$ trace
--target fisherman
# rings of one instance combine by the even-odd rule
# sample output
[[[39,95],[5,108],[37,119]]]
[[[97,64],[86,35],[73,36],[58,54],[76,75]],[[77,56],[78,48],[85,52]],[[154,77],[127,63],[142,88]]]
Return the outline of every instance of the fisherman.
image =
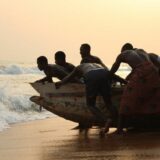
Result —
[[[105,69],[109,71],[108,67],[105,65],[99,57],[91,55],[90,50],[91,52],[91,48],[89,44],[85,43],[83,44],[82,44],[80,48],[80,52],[82,59],[80,63],[82,64],[85,63],[95,63],[100,65],[105,68]],[[117,82],[117,81],[121,83],[121,84],[125,84],[127,83],[124,79],[117,75],[113,74],[112,78],[113,82]]]
[[[110,94],[110,79],[108,76],[108,70],[107,70],[103,67],[100,65],[93,63],[85,63],[77,66],[72,73],[59,82],[56,83],[57,88],[58,88],[62,85],[72,80],[75,76],[82,77],[83,75],[86,88],[86,101],[87,105],[92,113],[102,122],[105,122],[105,132],[107,132],[108,131],[112,121],[112,110]],[[99,93],[102,96],[107,108],[110,112],[111,116],[108,118],[104,115],[96,105],[96,98]]]
[[[73,64],[66,62],[66,56],[64,52],[62,51],[57,51],[55,54],[55,63],[58,65],[63,67],[65,71],[69,73],[73,71],[75,67]]]
[[[119,114],[119,119],[118,124],[117,133],[121,133],[123,132],[123,128],[127,119],[131,119],[133,115],[134,116],[140,117],[144,115],[157,114],[159,114],[160,112],[159,102],[160,96],[159,92],[157,92],[157,88],[159,85],[159,78],[158,71],[151,61],[148,55],[144,50],[140,49],[134,49],[132,45],[133,44],[127,43],[122,47],[121,53],[117,56],[117,58],[110,71],[111,75],[115,73],[118,69],[121,63],[127,63],[132,69],[132,73],[128,78],[128,82],[124,90],[121,100]]]
[[[66,76],[68,75],[68,72],[67,72],[63,69],[64,68],[56,64],[48,64],[48,60],[45,56],[41,56],[37,58],[37,64],[40,71],[44,71],[44,72],[46,76],[45,78],[35,81],[37,82],[41,82],[43,83],[47,81],[48,82],[53,82],[52,78],[55,77],[61,80]]]
[[[91,48],[89,44],[85,43],[83,44],[82,44],[80,48],[80,52],[82,59],[80,63],[82,64],[85,63],[95,63],[100,65],[105,68],[105,69],[109,71],[108,67],[104,64],[100,58],[96,56],[93,56],[91,53]],[[120,82],[120,84],[125,84],[127,83],[124,79],[119,76],[114,74],[111,79],[110,83],[111,83],[110,85],[117,82]],[[116,107],[112,107],[113,110],[114,108],[113,114],[114,112],[114,117],[118,117],[117,116],[118,111],[117,111]],[[82,128],[80,127],[84,125],[80,125],[79,128]]]
[[[82,64],[85,63],[95,63],[99,64],[105,68],[107,68],[107,67],[102,61],[99,57],[91,55],[91,48],[89,44],[85,43],[83,44],[82,44],[80,48],[80,52],[82,59],[80,63]]]

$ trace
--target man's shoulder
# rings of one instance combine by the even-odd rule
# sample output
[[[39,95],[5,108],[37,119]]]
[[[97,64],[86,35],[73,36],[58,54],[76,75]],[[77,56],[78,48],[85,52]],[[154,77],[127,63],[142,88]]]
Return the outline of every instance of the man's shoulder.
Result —
[[[59,66],[58,65],[54,64],[48,64],[47,69],[55,69]]]
[[[91,56],[86,57],[81,60],[81,63],[101,63],[101,59],[98,57],[93,55],[89,55]]]
[[[66,62],[66,65],[70,67],[75,67],[72,63]]]
[[[101,59],[99,57],[92,55],[89,56],[94,60],[101,61]]]
[[[58,71],[65,72],[65,68],[59,65],[55,64],[49,64],[47,68],[47,70],[52,71],[56,71],[54,72]]]

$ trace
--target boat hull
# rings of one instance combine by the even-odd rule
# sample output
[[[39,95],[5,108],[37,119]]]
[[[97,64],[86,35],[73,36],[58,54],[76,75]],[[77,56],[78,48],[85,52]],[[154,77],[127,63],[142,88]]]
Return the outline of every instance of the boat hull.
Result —
[[[86,101],[85,88],[84,84],[67,84],[63,86],[59,89],[56,89],[54,83],[40,84],[42,83],[31,83],[32,87],[41,95],[39,96],[34,96],[30,98],[31,101],[41,106],[42,106],[49,111],[55,114],[68,120],[69,120],[82,124],[91,123],[94,125],[100,125],[103,123],[93,115],[88,108],[86,104]],[[123,89],[119,86],[115,86],[117,87],[112,88],[112,97],[113,107],[118,108]],[[107,109],[102,99],[102,97],[98,96],[96,102],[96,104],[106,116],[106,118],[109,114]],[[113,123],[115,127],[116,126],[117,118]]]

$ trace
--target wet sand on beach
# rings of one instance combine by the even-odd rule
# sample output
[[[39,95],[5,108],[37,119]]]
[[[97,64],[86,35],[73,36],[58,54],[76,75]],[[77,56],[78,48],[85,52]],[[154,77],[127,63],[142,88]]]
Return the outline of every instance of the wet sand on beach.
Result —
[[[100,138],[98,133],[98,129],[91,129],[87,136],[83,133],[79,134],[78,130],[71,130],[78,124],[59,118],[51,118],[49,119],[41,120],[30,122],[12,125],[12,127],[0,133],[0,160],[16,160],[20,159],[27,160],[73,160],[77,159],[88,160],[102,160],[106,159],[111,160],[140,160],[138,159],[156,160],[160,159],[160,132],[153,132],[129,133],[122,135],[115,135],[111,133],[113,130],[104,138]]]

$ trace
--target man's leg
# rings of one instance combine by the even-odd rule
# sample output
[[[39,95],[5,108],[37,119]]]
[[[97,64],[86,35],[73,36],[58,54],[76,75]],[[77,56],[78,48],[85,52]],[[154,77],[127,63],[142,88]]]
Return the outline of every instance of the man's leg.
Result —
[[[124,117],[121,115],[119,115],[118,120],[117,129],[116,133],[119,134],[121,134],[123,131],[123,127]]]
[[[101,134],[103,134],[109,131],[109,127],[111,126],[112,120],[113,119],[117,118],[117,111],[116,113],[115,108],[112,104],[111,97],[111,88],[109,79],[106,79],[108,78],[104,76],[104,78],[102,78],[101,83],[99,90],[100,95],[102,96],[107,109],[110,113],[108,114],[110,114],[107,118],[105,125],[105,128],[102,132],[101,130]]]
[[[97,106],[96,108],[96,96],[88,96],[86,97],[87,103],[87,105],[90,110],[97,118],[98,119],[103,122],[105,122],[105,118],[103,114]]]
[[[100,83],[98,83],[101,76],[101,72],[98,71],[100,70],[94,70],[96,71],[89,72],[87,76],[85,77],[86,91],[86,99],[87,105],[92,113],[96,116],[99,121],[103,123],[106,121],[106,117],[105,116],[101,111],[96,105],[96,99],[99,89],[99,87]]]

